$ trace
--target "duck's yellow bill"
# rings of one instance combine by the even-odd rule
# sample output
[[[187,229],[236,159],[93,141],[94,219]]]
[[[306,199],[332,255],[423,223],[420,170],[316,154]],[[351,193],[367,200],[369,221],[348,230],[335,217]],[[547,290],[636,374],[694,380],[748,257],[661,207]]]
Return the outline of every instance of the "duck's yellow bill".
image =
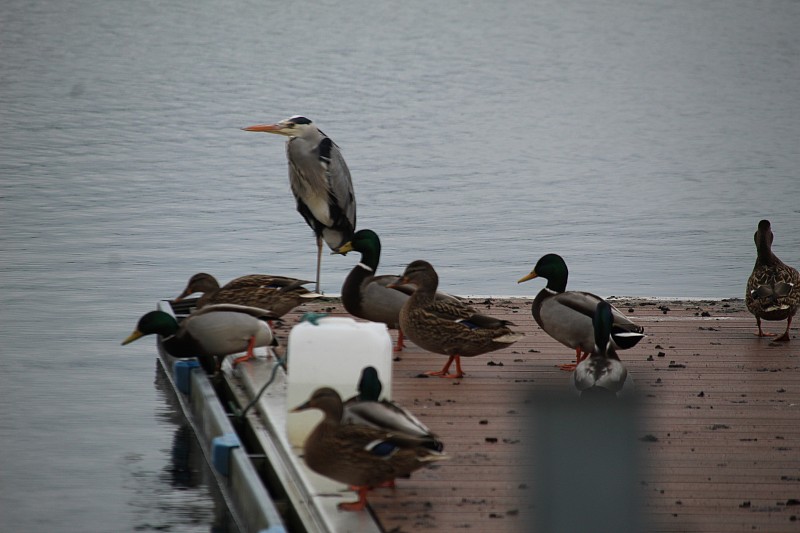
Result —
[[[138,330],[136,330],[122,342],[121,345],[126,345],[142,337],[144,335]]]
[[[334,254],[338,254],[345,255],[349,252],[353,251],[352,241],[348,241],[340,246],[335,250],[331,253]]]
[[[532,271],[532,272],[522,278],[518,280],[518,284],[529,280],[538,277],[536,273],[537,272]]]

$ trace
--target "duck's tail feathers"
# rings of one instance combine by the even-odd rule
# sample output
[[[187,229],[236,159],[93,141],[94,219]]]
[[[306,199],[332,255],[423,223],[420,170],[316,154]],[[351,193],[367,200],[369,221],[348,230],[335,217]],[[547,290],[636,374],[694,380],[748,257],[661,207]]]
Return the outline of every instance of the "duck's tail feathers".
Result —
[[[524,333],[515,332],[511,332],[513,333],[508,333],[498,337],[491,339],[495,342],[508,344],[512,344],[518,341],[524,337]]]
[[[304,294],[303,294],[299,297],[304,298],[306,298],[311,299],[323,297],[323,295],[315,292],[309,292]]]

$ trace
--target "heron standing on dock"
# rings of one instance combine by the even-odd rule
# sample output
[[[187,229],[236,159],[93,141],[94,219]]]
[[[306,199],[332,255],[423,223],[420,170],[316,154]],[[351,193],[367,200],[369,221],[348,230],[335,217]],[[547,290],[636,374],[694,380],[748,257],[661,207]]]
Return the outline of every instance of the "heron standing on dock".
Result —
[[[318,249],[316,279],[316,291],[320,293],[320,274],[323,239],[332,251],[349,240],[355,231],[356,221],[356,203],[350,173],[338,146],[309,119],[302,116],[294,116],[274,124],[250,126],[242,129],[246,131],[273,133],[289,137],[286,146],[291,190],[297,202],[297,209],[315,233]]]

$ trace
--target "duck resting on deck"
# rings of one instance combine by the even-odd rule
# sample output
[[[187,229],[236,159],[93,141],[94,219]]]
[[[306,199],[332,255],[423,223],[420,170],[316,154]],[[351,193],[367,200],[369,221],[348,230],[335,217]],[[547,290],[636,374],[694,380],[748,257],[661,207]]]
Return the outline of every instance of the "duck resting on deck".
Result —
[[[633,387],[632,380],[617,354],[612,338],[613,314],[611,305],[606,300],[601,300],[597,305],[593,320],[595,344],[592,354],[577,364],[575,371],[572,375],[575,388],[580,392],[582,398],[615,397],[630,393]]]
[[[436,451],[442,451],[444,446],[437,436],[415,416],[406,409],[395,402],[384,399],[379,399],[383,388],[376,369],[371,366],[366,366],[362,371],[358,386],[358,394],[348,399],[344,404],[343,423],[363,424],[388,431],[404,433],[421,439],[422,445]]]
[[[221,287],[215,277],[210,274],[202,272],[194,275],[190,278],[185,289],[174,301],[178,302],[194,293],[203,293],[195,305],[198,309],[211,304],[234,304],[260,308],[269,312],[270,316],[276,319],[281,317],[308,299],[320,297],[318,293],[312,292],[303,287],[308,281],[287,277],[262,274],[254,274],[238,277]]]

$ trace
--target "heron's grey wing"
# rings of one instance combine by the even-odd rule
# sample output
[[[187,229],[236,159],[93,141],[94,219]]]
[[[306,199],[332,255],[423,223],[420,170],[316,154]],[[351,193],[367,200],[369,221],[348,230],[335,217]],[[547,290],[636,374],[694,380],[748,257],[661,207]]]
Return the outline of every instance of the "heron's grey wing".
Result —
[[[328,162],[320,158],[318,147],[300,138],[291,138],[286,144],[286,152],[288,164],[290,186],[297,203],[297,209],[317,235],[321,235],[324,227],[332,226],[333,219],[330,213],[329,201],[331,194],[328,181]]]
[[[356,229],[356,201],[350,172],[338,146],[326,137],[319,145],[320,157],[324,164],[327,157],[327,174],[329,190],[342,213],[331,215],[334,219],[334,226],[342,227],[349,226],[351,233]],[[340,216],[344,220],[337,220]]]

